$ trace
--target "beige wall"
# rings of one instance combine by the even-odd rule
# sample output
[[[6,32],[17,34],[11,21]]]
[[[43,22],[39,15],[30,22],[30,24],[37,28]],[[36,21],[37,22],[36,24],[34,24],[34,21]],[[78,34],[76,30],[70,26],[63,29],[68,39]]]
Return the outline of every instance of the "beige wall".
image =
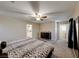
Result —
[[[39,32],[39,24],[37,24],[30,22],[22,20],[16,19],[13,18],[0,16],[0,41],[10,40],[13,41],[11,40],[16,40],[21,39],[21,40],[26,38],[26,24],[32,24],[33,26],[33,38],[37,38],[39,36],[37,35]]]
[[[55,38],[55,22],[48,22],[46,23],[40,24],[40,32],[51,32],[52,34],[52,40],[56,39]]]
[[[76,16],[79,16],[79,2],[78,5],[76,7],[75,11],[73,15],[74,19],[78,17]]]
[[[33,23],[33,38],[37,38],[36,39],[39,37],[39,33],[40,27],[39,26],[41,25]]]
[[[37,39],[39,35],[39,32],[51,32],[52,34],[52,40],[56,39],[55,38],[55,22],[49,22],[41,24],[39,24],[31,22],[26,21],[13,18],[10,17],[0,16],[0,41],[12,41],[19,40],[26,39],[26,24],[32,24],[33,26],[33,38]]]

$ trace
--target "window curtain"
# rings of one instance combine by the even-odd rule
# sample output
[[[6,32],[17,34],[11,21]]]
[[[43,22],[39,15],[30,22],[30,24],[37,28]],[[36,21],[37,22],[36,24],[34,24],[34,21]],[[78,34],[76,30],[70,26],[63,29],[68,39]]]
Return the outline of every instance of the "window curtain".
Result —
[[[77,49],[77,33],[76,28],[76,24],[75,20],[72,19],[74,18],[70,18],[69,23],[70,23],[68,36],[68,47],[71,48]]]
[[[72,35],[73,31],[73,18],[70,18],[69,23],[70,23],[68,36],[68,46],[69,48],[73,48],[73,42],[72,37],[73,33]]]

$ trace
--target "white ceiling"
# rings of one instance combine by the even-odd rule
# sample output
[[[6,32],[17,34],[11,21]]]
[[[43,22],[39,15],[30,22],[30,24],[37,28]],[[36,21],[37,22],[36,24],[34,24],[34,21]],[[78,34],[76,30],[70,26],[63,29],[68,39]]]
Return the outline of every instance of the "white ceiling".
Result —
[[[48,2],[50,1],[39,1],[41,2],[37,1],[18,1],[11,3],[13,2],[7,1],[8,2],[4,1],[6,2],[1,1],[0,4],[0,15],[3,15],[13,17],[20,19],[30,20],[29,21],[40,23],[36,21],[35,22],[33,17],[30,17],[35,13],[39,12],[41,15],[45,15],[49,17],[47,19],[49,20],[46,20],[43,22],[47,21],[58,20],[62,21],[60,20],[68,20],[70,16],[71,17],[72,16],[76,7],[76,6],[79,2],[68,2],[70,1],[66,2],[68,1],[60,2],[62,1],[59,2],[55,1],[57,2],[53,1]]]

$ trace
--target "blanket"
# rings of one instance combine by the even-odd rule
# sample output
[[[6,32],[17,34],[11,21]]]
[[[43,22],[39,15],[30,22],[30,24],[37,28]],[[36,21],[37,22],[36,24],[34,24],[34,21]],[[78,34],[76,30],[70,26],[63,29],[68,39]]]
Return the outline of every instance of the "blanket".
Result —
[[[49,54],[49,53],[55,49],[53,48],[52,44],[39,40],[35,39],[29,39],[27,40],[22,41],[24,42],[20,41],[22,42],[17,42],[13,44],[8,45],[4,51],[5,52],[7,53],[9,58],[46,58]]]

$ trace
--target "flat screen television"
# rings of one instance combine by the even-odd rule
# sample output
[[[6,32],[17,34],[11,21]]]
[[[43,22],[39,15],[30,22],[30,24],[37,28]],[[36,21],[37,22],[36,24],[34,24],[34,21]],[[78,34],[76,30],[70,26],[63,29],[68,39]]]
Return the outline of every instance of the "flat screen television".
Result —
[[[41,38],[46,39],[51,39],[51,32],[41,32]]]

